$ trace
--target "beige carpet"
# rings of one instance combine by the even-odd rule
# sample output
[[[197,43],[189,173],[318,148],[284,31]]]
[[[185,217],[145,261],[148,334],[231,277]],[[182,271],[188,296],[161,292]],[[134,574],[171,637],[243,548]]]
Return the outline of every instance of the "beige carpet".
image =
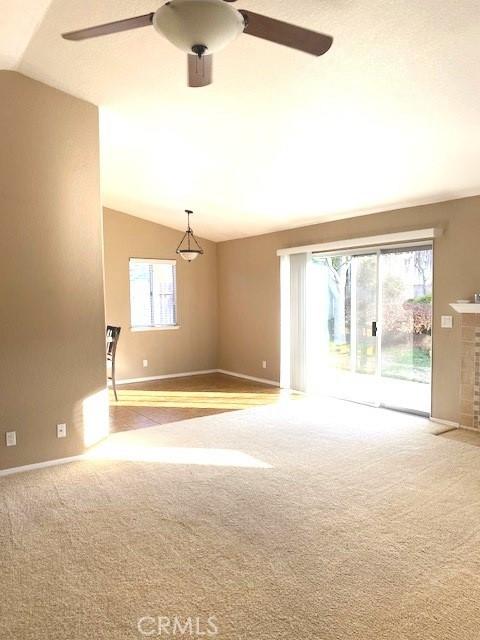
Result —
[[[480,633],[480,451],[476,442],[429,434],[426,421],[398,414],[335,402],[299,401],[117,434],[89,460],[0,479],[0,638],[12,640],[110,640],[155,637],[180,637],[179,627],[162,627],[160,636],[149,618],[143,619],[144,636],[137,629],[138,618],[168,617],[172,625],[192,623],[192,637],[238,640],[410,640],[475,640]],[[207,633],[207,617],[214,616],[217,636],[198,635]]]

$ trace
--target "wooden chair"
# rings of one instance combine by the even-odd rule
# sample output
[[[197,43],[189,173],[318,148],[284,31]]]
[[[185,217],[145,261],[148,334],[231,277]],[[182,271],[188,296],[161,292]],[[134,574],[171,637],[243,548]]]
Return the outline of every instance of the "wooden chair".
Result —
[[[115,366],[115,362],[116,350],[121,329],[121,327],[117,327],[108,325],[106,329],[106,347],[107,367],[109,362],[111,366],[111,375],[107,378],[112,381],[112,385],[114,393],[115,399],[118,402],[118,398],[116,389]]]

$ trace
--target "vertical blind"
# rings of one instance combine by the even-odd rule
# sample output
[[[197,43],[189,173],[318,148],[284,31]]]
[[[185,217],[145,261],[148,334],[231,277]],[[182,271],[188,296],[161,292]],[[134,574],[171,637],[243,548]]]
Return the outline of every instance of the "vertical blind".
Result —
[[[176,303],[176,261],[160,260],[154,260],[131,258],[129,264],[130,289],[131,323],[132,328],[138,328],[172,326],[176,325],[177,320]]]
[[[287,256],[282,256],[281,275],[281,325],[282,339],[281,362],[281,386],[294,389],[298,391],[306,391],[307,356],[306,345],[307,323],[306,287],[307,277],[307,267],[309,254],[304,253]]]

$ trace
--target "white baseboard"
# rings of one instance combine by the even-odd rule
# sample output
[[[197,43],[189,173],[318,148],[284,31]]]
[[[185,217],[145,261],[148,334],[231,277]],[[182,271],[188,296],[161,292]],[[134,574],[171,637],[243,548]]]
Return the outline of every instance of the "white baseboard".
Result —
[[[273,386],[280,387],[280,382],[248,375],[230,371],[221,369],[217,369],[216,372],[231,376],[245,379]]]
[[[85,457],[81,454],[81,455],[64,458],[56,459],[38,463],[9,468],[4,470],[0,470],[0,477],[44,468],[54,466],[60,465],[82,460]]]
[[[117,380],[117,385],[135,383],[146,382],[158,380],[169,379],[216,373],[220,373],[261,383],[279,387],[280,383],[277,381],[256,377],[240,373],[219,369],[211,369],[207,370],[203,370],[162,375],[145,377],[122,379]],[[111,382],[109,379],[108,383],[111,387]]]
[[[466,430],[476,432],[474,433],[479,433],[479,429],[474,428],[474,427],[463,425],[460,423],[441,419],[433,417],[429,418],[433,422],[441,424],[452,427],[453,428]]]
[[[447,426],[454,428],[459,428],[462,426],[457,422],[455,422],[442,419],[431,416],[429,421]]]
[[[161,375],[146,377],[133,378],[125,379],[120,379],[116,381],[116,385],[142,382],[185,377],[215,373],[219,370],[216,369],[211,369],[207,370],[204,370]],[[111,381],[109,380],[107,385],[111,386]]]
[[[461,429],[471,431],[475,433],[480,433],[479,429],[469,426],[459,424],[459,427],[457,428]]]

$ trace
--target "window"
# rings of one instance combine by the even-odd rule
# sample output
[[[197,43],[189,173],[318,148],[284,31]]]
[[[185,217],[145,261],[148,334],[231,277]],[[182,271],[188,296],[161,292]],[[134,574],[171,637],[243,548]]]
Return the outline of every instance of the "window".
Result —
[[[160,260],[131,258],[129,262],[131,321],[131,328],[139,330],[153,328],[174,328],[177,322],[176,313],[176,262],[171,260]]]

